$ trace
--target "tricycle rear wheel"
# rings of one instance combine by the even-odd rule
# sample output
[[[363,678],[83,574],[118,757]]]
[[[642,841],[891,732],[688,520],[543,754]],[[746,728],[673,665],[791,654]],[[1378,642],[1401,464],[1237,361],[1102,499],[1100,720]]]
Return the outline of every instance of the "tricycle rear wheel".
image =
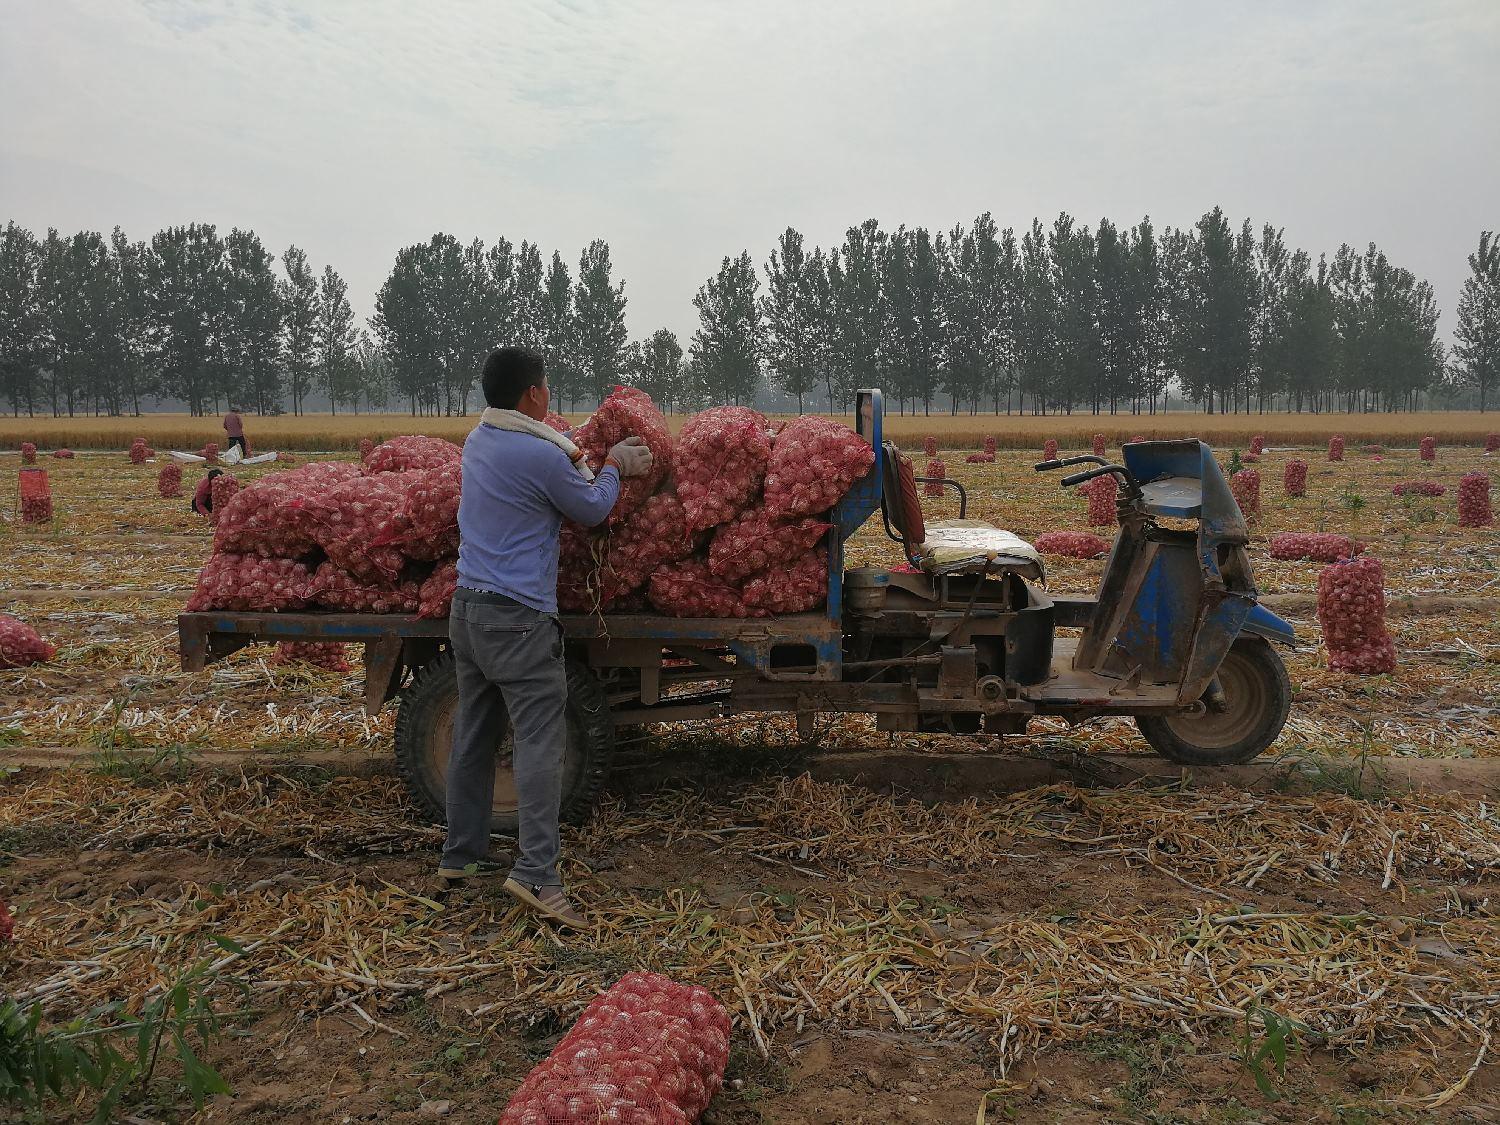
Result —
[[[446,777],[457,697],[454,655],[447,650],[419,669],[401,696],[394,738],[397,768],[415,805],[425,817],[439,824],[446,821]],[[567,660],[568,699],[565,709],[567,730],[563,766],[561,819],[575,823],[587,817],[606,778],[614,746],[614,731],[607,701],[598,680],[585,665]],[[492,831],[514,836],[518,826],[516,793],[511,765],[511,736],[508,725],[497,752]]]
[[[1280,733],[1290,712],[1291,690],[1289,678],[1279,654],[1262,637],[1242,637],[1235,641],[1220,667],[1218,678],[1224,697],[1223,707],[1217,710],[1207,705],[1197,712],[1163,716],[1137,716],[1136,724],[1150,745],[1167,760],[1190,765],[1227,765],[1248,762],[1273,744]]]

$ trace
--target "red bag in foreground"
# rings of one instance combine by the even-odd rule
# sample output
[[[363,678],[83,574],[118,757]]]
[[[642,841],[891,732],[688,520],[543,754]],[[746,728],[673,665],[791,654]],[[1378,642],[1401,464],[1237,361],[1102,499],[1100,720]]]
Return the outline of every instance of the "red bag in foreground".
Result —
[[[1383,566],[1374,555],[1363,555],[1352,559],[1331,564],[1318,575],[1317,615],[1329,655],[1329,665],[1333,670],[1357,674],[1380,674],[1394,671],[1396,664],[1395,645],[1385,626],[1385,601],[1383,589]]]
[[[0,614],[0,670],[25,667],[50,660],[55,654],[56,648],[44,641],[32,627],[9,615]]]
[[[710,546],[708,557],[709,569],[715,577],[727,582],[739,582],[758,572],[804,555],[821,541],[832,525],[826,522],[809,518],[787,523],[779,523],[773,520],[764,507],[752,509],[735,522],[718,529]]]
[[[792,420],[776,438],[765,482],[765,508],[775,519],[785,520],[827,512],[874,463],[874,452],[868,442],[846,426],[818,416],[802,416]]]
[[[601,1122],[641,1125],[697,1122],[721,1087],[728,1057],[731,1022],[725,1010],[705,989],[678,984],[659,974],[631,972],[594,1000],[546,1059],[529,1073],[500,1116],[500,1125],[566,1125]]]
[[[1258,519],[1260,512],[1260,475],[1257,469],[1249,468],[1234,473],[1230,478],[1231,491],[1236,502],[1247,521],[1254,522]]]
[[[753,500],[764,479],[771,456],[772,445],[765,417],[743,406],[725,406],[704,411],[685,422],[677,442],[673,461],[677,494],[681,499],[690,531],[700,531],[730,521]]]
[[[1284,470],[1284,489],[1287,496],[1292,497],[1303,497],[1306,493],[1306,481],[1308,469],[1307,461],[1295,459],[1288,462]]]
[[[1460,481],[1457,500],[1459,527],[1481,527],[1490,525],[1494,520],[1490,497],[1490,481],[1487,473],[1477,471],[1465,475]]]
[[[572,432],[572,440],[585,454],[590,466],[596,474],[601,471],[610,448],[632,435],[641,437],[653,455],[652,469],[644,476],[622,479],[619,498],[609,517],[610,525],[617,524],[642,505],[656,490],[673,466],[673,443],[664,417],[648,395],[636,388],[616,386],[590,419]]]
[[[941,482],[946,478],[946,469],[944,461],[940,459],[934,458],[928,461],[925,474],[928,479],[924,485],[923,496],[929,498],[941,498],[945,492]]]

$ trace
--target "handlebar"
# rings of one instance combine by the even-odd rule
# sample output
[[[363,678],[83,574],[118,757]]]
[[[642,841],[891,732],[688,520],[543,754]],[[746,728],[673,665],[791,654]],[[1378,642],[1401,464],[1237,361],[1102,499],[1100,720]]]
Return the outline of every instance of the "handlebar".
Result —
[[[1076,473],[1061,478],[1060,483],[1061,487],[1071,487],[1099,477],[1120,471],[1116,466],[1105,465],[1101,467]]]
[[[1078,464],[1091,463],[1102,466],[1108,463],[1104,458],[1093,455],[1080,455],[1062,459],[1054,459],[1034,464],[1035,471],[1042,472]]]

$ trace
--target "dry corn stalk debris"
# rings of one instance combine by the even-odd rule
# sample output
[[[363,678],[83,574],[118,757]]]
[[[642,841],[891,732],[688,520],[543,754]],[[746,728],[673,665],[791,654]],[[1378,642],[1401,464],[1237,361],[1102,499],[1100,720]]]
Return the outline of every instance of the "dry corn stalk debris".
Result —
[[[5,987],[59,1017],[108,999],[147,995],[202,952],[201,934],[213,930],[250,947],[234,968],[264,1001],[316,1011],[357,1002],[371,1014],[405,999],[483,987],[475,1019],[532,1021],[542,1012],[575,1015],[619,963],[693,980],[737,1002],[741,1031],[773,1043],[780,1031],[827,1019],[851,1026],[894,1026],[951,1040],[986,1043],[1006,1068],[1040,1046],[1127,1028],[1177,1027],[1196,1035],[1229,1030],[1253,1008],[1303,1021],[1326,1044],[1350,1048],[1398,1035],[1439,1048],[1491,1034],[1500,985],[1500,948],[1494,916],[1480,907],[1421,915],[1400,901],[1400,881],[1418,874],[1472,882],[1500,867],[1500,825],[1484,803],[1426,797],[1381,806],[1344,797],[1293,798],[1209,792],[1100,794],[1066,787],[933,809],[806,777],[754,786],[727,804],[675,793],[631,814],[613,805],[570,842],[570,855],[642,843],[668,848],[689,839],[716,856],[781,860],[822,879],[799,894],[752,892],[726,904],[696,889],[617,889],[579,864],[569,875],[601,916],[594,931],[559,940],[490,896],[443,907],[372,867],[356,875],[298,868],[239,886],[191,879],[139,895],[105,887],[93,900],[23,899],[17,942],[0,968]],[[0,789],[0,826],[13,832],[69,823],[88,847],[301,853],[319,858],[433,848],[437,831],[405,823],[390,779],[338,779],[318,786],[274,774],[147,784],[73,772]],[[1042,841],[1156,867],[1200,885],[1200,894],[1118,912],[934,913],[909,895],[871,891],[894,862],[966,872],[1015,862]],[[1357,912],[1261,909],[1213,895],[1288,882],[1319,883],[1358,874],[1391,884],[1394,893]]]

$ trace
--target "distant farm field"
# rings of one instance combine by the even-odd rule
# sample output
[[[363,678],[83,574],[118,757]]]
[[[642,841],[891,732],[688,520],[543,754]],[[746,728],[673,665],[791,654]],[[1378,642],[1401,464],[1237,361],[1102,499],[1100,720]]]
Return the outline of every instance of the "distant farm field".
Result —
[[[1196,436],[1217,447],[1247,444],[1251,435],[1262,434],[1270,445],[1324,445],[1331,434],[1342,434],[1349,445],[1372,443],[1415,446],[1421,437],[1431,435],[1442,445],[1482,445],[1487,432],[1500,431],[1500,415],[1463,412],[1388,414],[1300,414],[1208,415],[1186,411],[1154,415],[886,415],[886,432],[904,447],[919,448],[925,435],[935,435],[944,449],[978,448],[989,434],[1004,448],[1038,448],[1046,438],[1056,438],[1063,449],[1088,447],[1093,434],[1101,432],[1112,447],[1137,435],[1149,438]],[[32,441],[44,452],[61,446],[76,449],[126,449],[136,435],[160,449],[198,450],[206,441],[224,441],[219,417],[194,418],[184,414],[151,414],[138,417],[0,418],[0,450],[16,450],[22,441]],[[413,417],[406,414],[316,415],[266,417],[246,416],[246,428],[253,446],[258,449],[341,450],[356,448],[363,437],[381,440],[399,434],[424,433],[460,440],[477,422],[477,417]],[[688,416],[672,415],[674,430]],[[569,415],[576,423],[588,416],[583,412]],[[834,416],[852,423],[850,414]]]

